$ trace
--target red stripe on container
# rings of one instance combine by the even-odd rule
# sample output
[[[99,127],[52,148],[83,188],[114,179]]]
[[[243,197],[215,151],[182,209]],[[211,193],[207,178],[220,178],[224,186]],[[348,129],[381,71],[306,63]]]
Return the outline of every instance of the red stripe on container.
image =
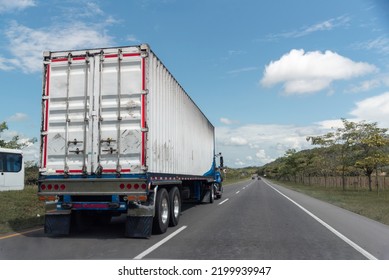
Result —
[[[141,98],[141,111],[142,109],[141,118],[141,126],[142,128],[146,128],[146,101],[144,93]],[[143,166],[145,166],[146,153],[145,149],[146,143],[145,144],[146,138],[146,136],[145,131],[142,131],[142,145],[141,164]],[[145,58],[142,58],[142,63],[141,61],[142,69],[142,90],[143,92],[146,88],[146,67],[145,62],[146,62]]]
[[[47,132],[48,134],[48,123],[49,105],[49,101],[47,98],[45,101],[45,106],[44,125],[44,130],[46,134],[45,135],[43,138],[44,143],[43,160],[43,168],[46,168],[47,164],[47,158],[48,138]],[[48,97],[49,97],[50,89],[50,64],[47,65],[46,78],[46,91],[45,96]]]

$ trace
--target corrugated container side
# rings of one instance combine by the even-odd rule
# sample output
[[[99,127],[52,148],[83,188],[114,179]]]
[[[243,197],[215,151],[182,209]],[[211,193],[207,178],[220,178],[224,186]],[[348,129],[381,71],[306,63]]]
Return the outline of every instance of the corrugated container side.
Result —
[[[148,88],[149,92],[147,96],[147,117],[148,123],[147,144],[147,162],[148,172],[196,175],[202,175],[210,170],[213,161],[214,149],[214,127],[208,120],[159,59],[150,51],[147,68],[150,70],[147,73]]]
[[[42,116],[41,166],[46,174],[93,174],[101,168],[103,174],[116,172],[138,174],[146,172],[191,175],[202,175],[210,170],[213,161],[214,149],[214,128],[208,120],[154,53],[143,45],[127,47],[56,52],[49,52],[45,59],[44,83],[42,101]]]

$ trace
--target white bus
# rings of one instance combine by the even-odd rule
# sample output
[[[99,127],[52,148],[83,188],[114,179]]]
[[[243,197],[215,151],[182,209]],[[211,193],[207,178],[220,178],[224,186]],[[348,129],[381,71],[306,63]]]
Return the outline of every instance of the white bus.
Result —
[[[24,189],[24,166],[23,155],[21,150],[12,149],[0,148],[0,191],[16,190],[20,190]]]

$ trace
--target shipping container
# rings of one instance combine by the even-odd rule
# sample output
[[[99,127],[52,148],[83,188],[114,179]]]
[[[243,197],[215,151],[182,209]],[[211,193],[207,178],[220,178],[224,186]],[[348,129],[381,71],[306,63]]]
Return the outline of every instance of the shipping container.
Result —
[[[65,51],[49,51],[44,53],[42,109],[40,180],[38,194],[41,200],[56,201],[56,212],[46,213],[45,232],[55,234],[69,234],[71,219],[83,219],[92,215],[108,219],[114,215],[126,214],[126,236],[146,236],[151,235],[151,229],[160,233],[166,231],[167,225],[177,225],[180,213],[182,200],[213,201],[215,194],[220,197],[222,189],[216,161],[214,127],[147,44],[137,46]]]

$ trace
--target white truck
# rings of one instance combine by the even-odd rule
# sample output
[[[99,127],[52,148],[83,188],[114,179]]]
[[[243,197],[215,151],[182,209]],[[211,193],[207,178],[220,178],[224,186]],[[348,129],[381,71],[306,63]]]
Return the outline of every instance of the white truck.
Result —
[[[108,222],[114,215],[126,215],[125,232],[126,237],[148,237],[153,233],[164,233],[169,226],[177,226],[181,212],[181,204],[184,200],[213,202],[214,198],[221,196],[222,190],[220,174],[216,161],[218,156],[222,166],[222,157],[215,153],[215,135],[213,126],[146,43],[136,46],[65,51],[44,52],[40,173],[38,195],[41,200],[56,204],[56,211],[47,212],[45,216],[45,230],[46,234],[65,235],[70,233],[71,224],[81,225],[93,216]]]
[[[24,167],[23,154],[21,150],[16,149],[0,148],[0,191],[20,190],[24,189],[24,180],[25,176],[24,171]]]

